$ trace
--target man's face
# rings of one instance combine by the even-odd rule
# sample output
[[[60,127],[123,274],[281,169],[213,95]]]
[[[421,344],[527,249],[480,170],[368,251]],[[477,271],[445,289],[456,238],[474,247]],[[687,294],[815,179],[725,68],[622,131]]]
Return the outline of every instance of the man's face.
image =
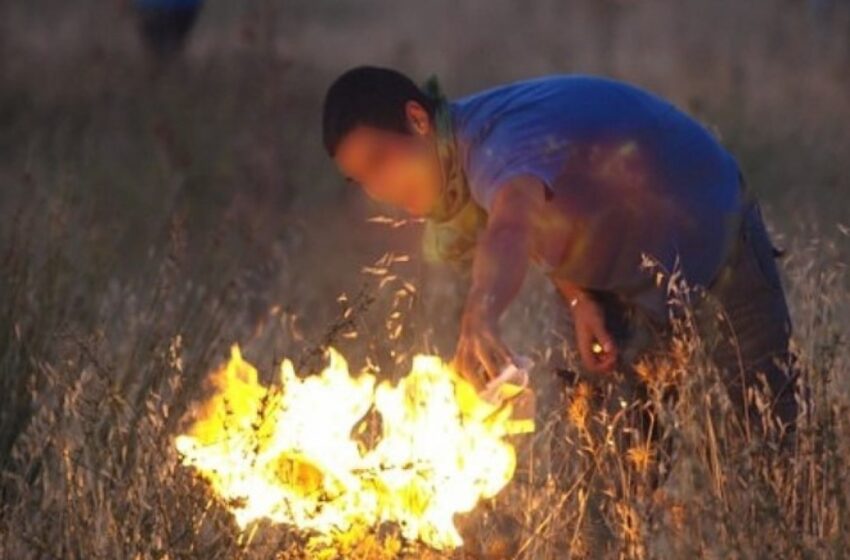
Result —
[[[400,208],[415,216],[423,216],[430,212],[435,205],[441,185],[441,176],[438,159],[433,146],[433,128],[424,109],[412,100],[407,106],[408,124],[412,133],[407,134],[361,125],[349,132],[338,146],[334,159],[341,172],[351,181],[362,186],[368,195],[376,201]]]

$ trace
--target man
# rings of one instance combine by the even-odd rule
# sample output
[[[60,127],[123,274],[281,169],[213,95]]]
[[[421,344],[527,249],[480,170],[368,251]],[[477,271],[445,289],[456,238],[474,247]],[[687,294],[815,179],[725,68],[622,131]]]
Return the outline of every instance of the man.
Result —
[[[531,262],[541,266],[568,303],[575,328],[576,345],[585,369],[603,375],[635,358],[622,352],[639,325],[662,339],[669,334],[669,312],[665,287],[640,265],[648,255],[667,273],[677,270],[690,286],[706,288],[724,306],[728,330],[712,354],[725,371],[732,398],[740,402],[746,388],[759,385],[758,374],[764,374],[772,390],[776,415],[787,424],[796,418],[796,404],[787,371],[790,320],[771,245],[757,206],[746,193],[736,161],[704,127],[666,101],[636,87],[615,80],[586,76],[550,76],[501,86],[450,102],[443,97],[434,79],[423,91],[404,75],[389,69],[359,66],[343,74],[329,87],[324,104],[324,145],[343,174],[374,199],[426,218],[425,254],[447,260],[472,261],[472,283],[465,305],[455,362],[460,372],[480,385],[498,374],[513,358],[499,336],[498,320],[519,290]]]

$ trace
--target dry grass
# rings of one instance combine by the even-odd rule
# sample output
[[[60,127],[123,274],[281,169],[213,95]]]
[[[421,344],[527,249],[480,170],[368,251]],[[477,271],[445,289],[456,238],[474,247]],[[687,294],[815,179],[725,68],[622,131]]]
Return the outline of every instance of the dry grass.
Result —
[[[522,465],[513,483],[501,495],[461,521],[468,545],[451,557],[493,558],[626,557],[842,557],[846,546],[850,484],[846,476],[850,430],[845,378],[850,356],[839,320],[848,305],[843,267],[826,263],[822,246],[814,253],[800,248],[790,271],[798,304],[796,345],[803,372],[799,399],[806,406],[797,431],[778,446],[778,426],[768,425],[759,430],[740,422],[687,320],[679,324],[675,352],[640,369],[650,388],[648,401],[625,401],[619,393],[582,382],[572,386],[548,384],[555,395],[541,413],[539,432],[519,442]],[[244,303],[233,285],[213,294],[178,282],[180,234],[174,232],[148,297],[134,301],[134,293],[113,286],[100,296],[94,317],[86,318],[73,294],[80,287],[62,271],[69,231],[58,231],[42,240],[56,252],[37,253],[17,236],[4,252],[4,336],[4,377],[4,441],[0,556],[20,558],[269,558],[336,557],[320,542],[282,527],[262,526],[240,535],[226,508],[197,476],[179,464],[172,439],[207,367],[226,350],[227,323]],[[415,324],[414,317],[381,324],[393,309],[409,315],[418,292],[407,292],[391,266],[366,283],[359,296],[344,299],[338,318],[314,344],[343,343],[356,332],[356,343],[388,352],[389,363],[404,363],[413,346],[398,333],[398,324]],[[348,558],[441,557],[399,538],[391,526],[334,544],[337,556]],[[247,342],[257,350],[269,336],[298,339],[291,325],[285,320],[273,336],[261,325]],[[41,218],[24,213],[14,232],[32,232]],[[314,345],[302,340],[302,363],[316,363]],[[754,392],[749,404],[759,407],[767,397]],[[109,334],[96,327],[108,321],[112,326]],[[406,369],[388,365],[389,376]],[[542,366],[539,377],[551,376]]]
[[[321,543],[282,527],[261,526],[243,535],[203,481],[179,464],[172,442],[192,404],[204,395],[203,379],[236,340],[265,374],[285,355],[313,369],[325,344],[334,343],[359,367],[369,364],[388,378],[403,374],[414,351],[451,351],[463,282],[447,271],[425,269],[416,255],[417,224],[364,223],[379,210],[342,188],[320,149],[316,128],[320,92],[334,73],[359,61],[394,64],[423,76],[436,69],[456,93],[527,75],[559,71],[603,72],[634,80],[671,97],[722,132],[765,202],[778,239],[790,251],[784,267],[800,363],[804,413],[795,435],[778,451],[774,427],[756,431],[737,420],[715,372],[685,321],[676,353],[643,369],[650,381],[650,402],[619,402],[619,395],[585,385],[563,386],[549,371],[575,359],[558,334],[558,305],[540,277],[533,277],[503,326],[516,350],[535,356],[540,407],[539,432],[518,442],[522,461],[515,480],[500,496],[460,522],[468,544],[453,557],[530,558],[596,557],[841,558],[847,549],[850,374],[846,157],[849,144],[847,10],[835,12],[828,36],[813,27],[802,2],[655,2],[542,1],[533,8],[507,1],[470,2],[446,15],[447,1],[410,15],[401,4],[370,0],[358,10],[340,11],[327,1],[291,5],[211,3],[186,60],[155,80],[127,37],[131,14],[83,2],[4,5],[0,108],[0,558],[301,558],[321,555]],[[399,539],[391,526],[348,541],[339,555],[346,558],[441,557]],[[81,32],[105,20],[111,25],[102,35]],[[651,437],[634,425],[651,422]]]

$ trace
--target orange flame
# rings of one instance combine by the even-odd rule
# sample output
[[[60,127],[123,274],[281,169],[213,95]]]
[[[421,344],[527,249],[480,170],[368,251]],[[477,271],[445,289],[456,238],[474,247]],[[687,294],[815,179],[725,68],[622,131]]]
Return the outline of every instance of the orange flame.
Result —
[[[481,499],[495,496],[511,479],[515,469],[515,451],[505,436],[532,431],[533,421],[511,419],[511,405],[496,406],[480,398],[474,389],[436,356],[415,356],[411,372],[394,387],[385,381],[376,386],[376,378],[367,372],[351,378],[345,358],[330,349],[329,364],[320,374],[300,379],[289,360],[282,362],[280,388],[267,388],[258,382],[257,370],[242,358],[239,348],[234,345],[229,362],[212,377],[216,392],[200,409],[194,424],[174,441],[186,464],[197,468],[227,502],[241,528],[261,518],[328,535],[342,535],[356,527],[375,526],[383,522],[397,522],[402,536],[443,550],[463,544],[452,518],[455,514],[471,511]],[[381,416],[381,436],[371,449],[351,436],[371,410]]]

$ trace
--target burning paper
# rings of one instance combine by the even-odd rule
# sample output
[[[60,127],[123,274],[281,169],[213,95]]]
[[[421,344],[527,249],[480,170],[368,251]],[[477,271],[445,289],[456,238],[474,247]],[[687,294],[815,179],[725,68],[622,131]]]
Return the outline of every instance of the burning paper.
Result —
[[[290,361],[282,362],[280,387],[268,388],[259,383],[256,369],[243,358],[235,345],[229,362],[212,376],[216,393],[202,405],[188,433],[177,437],[176,444],[185,464],[196,467],[227,502],[241,528],[261,518],[328,535],[342,535],[356,527],[375,527],[384,522],[396,523],[405,539],[419,540],[437,549],[448,549],[463,543],[453,521],[453,515],[471,511],[481,499],[494,496],[511,480],[515,469],[515,451],[506,436],[533,430],[533,421],[511,419],[511,404],[494,405],[480,398],[472,387],[435,356],[415,356],[410,373],[394,386],[365,373],[353,378],[343,357],[331,349],[329,364],[320,374],[299,379]],[[380,416],[380,436],[371,447],[354,437],[365,426],[364,417]]]

